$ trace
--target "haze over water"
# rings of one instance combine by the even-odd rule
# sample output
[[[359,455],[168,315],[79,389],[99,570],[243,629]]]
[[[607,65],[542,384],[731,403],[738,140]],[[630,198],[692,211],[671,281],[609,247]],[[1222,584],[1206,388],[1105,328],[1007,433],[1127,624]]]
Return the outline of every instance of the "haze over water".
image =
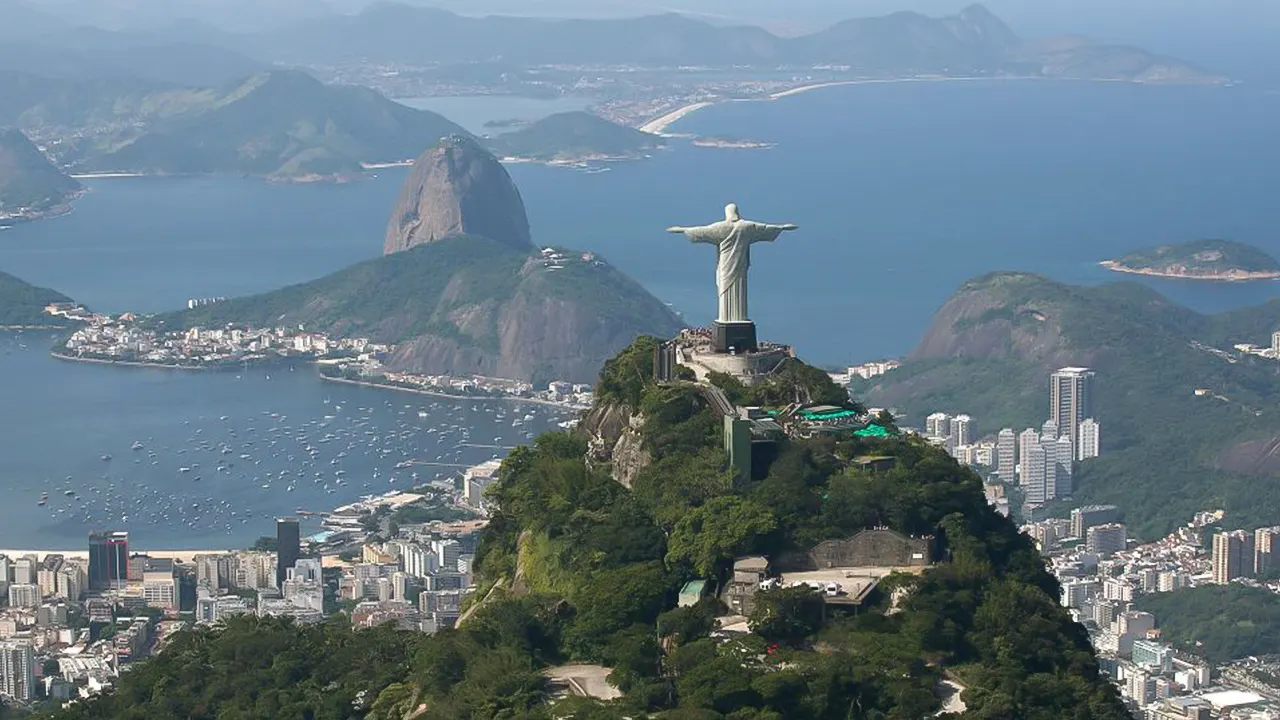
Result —
[[[698,224],[719,219],[724,203],[736,200],[747,218],[800,224],[801,230],[752,249],[751,312],[765,338],[791,342],[812,362],[837,365],[906,353],[923,332],[933,311],[966,279],[993,270],[1027,270],[1076,284],[1124,279],[1097,267],[1096,261],[1147,245],[1226,236],[1280,255],[1280,205],[1273,198],[1280,181],[1280,95],[1241,88],[1144,87],[1121,84],[1050,82],[956,82],[870,85],[819,90],[775,102],[728,103],[703,110],[677,123],[673,131],[777,142],[772,150],[676,149],[599,174],[527,165],[510,166],[529,211],[535,242],[598,251],[699,325],[710,320],[715,306],[712,252],[662,231],[670,224]],[[93,181],[71,215],[0,232],[0,269],[57,289],[97,309],[158,311],[179,307],[190,297],[243,295],[303,281],[380,254],[385,222],[405,171],[396,168],[351,185],[274,185],[242,178],[155,178]],[[345,394],[300,370],[288,378],[190,374],[62,364],[46,358],[38,340],[24,351],[0,352],[5,418],[23,418],[21,441],[11,433],[0,454],[0,488],[36,487],[47,478],[93,476],[106,452],[121,460],[141,431],[117,409],[141,406],[156,428],[227,415],[242,423],[266,410],[308,420],[324,418],[324,396]],[[0,507],[0,544],[81,545],[86,525],[51,521],[33,512],[35,496]],[[1277,283],[1225,285],[1143,280],[1178,301],[1206,311],[1262,302],[1280,292]],[[416,396],[361,390],[341,401],[345,407],[383,407],[368,422],[390,432],[401,420],[402,404],[423,405]],[[156,544],[198,546],[215,535],[173,522],[168,527],[126,527]],[[250,505],[260,496],[231,485],[213,494],[207,472],[198,489],[174,491]],[[264,503],[259,516],[317,503],[336,504],[325,494],[303,503],[292,497]],[[270,530],[263,522],[227,540],[249,540]],[[424,424],[437,425],[457,411],[440,408]],[[23,377],[16,406],[10,388]]]

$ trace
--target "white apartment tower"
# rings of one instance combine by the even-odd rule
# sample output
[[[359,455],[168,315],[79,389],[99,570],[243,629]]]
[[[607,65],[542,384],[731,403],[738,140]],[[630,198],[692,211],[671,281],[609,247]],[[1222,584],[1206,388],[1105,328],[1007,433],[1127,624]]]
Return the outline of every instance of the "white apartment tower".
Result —
[[[35,662],[33,650],[30,644],[23,642],[0,642],[0,695],[20,701],[32,700],[36,695],[34,666]]]
[[[1007,428],[998,432],[996,447],[996,461],[997,473],[1002,481],[1008,483],[1016,483],[1016,456],[1017,440],[1014,430]]]
[[[1046,450],[1037,441],[1028,446],[1022,458],[1021,468],[1022,474],[1022,485],[1024,489],[1026,502],[1034,504],[1042,504],[1048,499],[1046,491]]]
[[[926,423],[925,428],[927,437],[947,437],[950,433],[950,417],[947,413],[936,412],[926,417]]]
[[[1061,434],[1058,423],[1054,420],[1050,419],[1043,424],[1041,430],[1041,434],[1052,438],[1056,438]]]
[[[1081,461],[1100,456],[1100,427],[1096,420],[1087,418],[1081,422],[1079,430],[1080,432],[1079,441],[1076,447],[1076,459]]]
[[[962,414],[951,418],[949,432],[951,438],[957,447],[971,445],[973,440],[972,435],[972,420],[970,416],[966,414]]]
[[[1028,467],[1028,460],[1032,447],[1039,445],[1039,435],[1034,429],[1028,428],[1019,434],[1018,439],[1018,458],[1020,477],[1020,484],[1025,486],[1027,482]]]

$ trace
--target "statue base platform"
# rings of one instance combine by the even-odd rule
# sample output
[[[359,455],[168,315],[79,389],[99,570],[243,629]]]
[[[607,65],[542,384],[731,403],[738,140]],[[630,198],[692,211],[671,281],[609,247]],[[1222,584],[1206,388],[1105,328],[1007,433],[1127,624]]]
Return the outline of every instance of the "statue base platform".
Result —
[[[755,324],[751,321],[737,322],[726,322],[714,321],[712,347],[715,352],[734,354],[755,352],[759,349],[758,344]]]

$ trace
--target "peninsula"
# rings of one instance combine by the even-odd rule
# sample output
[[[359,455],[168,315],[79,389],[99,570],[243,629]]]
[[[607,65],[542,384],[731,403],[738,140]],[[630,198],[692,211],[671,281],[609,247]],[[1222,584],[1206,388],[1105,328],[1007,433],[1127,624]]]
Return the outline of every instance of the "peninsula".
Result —
[[[71,201],[82,192],[81,184],[58,170],[35,144],[20,131],[15,129],[0,129],[0,226],[57,215],[70,211]]]
[[[1133,252],[1118,259],[1101,261],[1101,265],[1111,271],[1168,278],[1234,282],[1280,278],[1280,262],[1256,247],[1230,240],[1206,239],[1185,243],[1165,245]]]

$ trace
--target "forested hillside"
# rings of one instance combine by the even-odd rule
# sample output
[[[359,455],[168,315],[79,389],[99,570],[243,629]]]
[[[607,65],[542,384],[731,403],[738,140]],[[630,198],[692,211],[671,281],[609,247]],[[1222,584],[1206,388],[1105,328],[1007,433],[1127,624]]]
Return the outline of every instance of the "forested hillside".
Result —
[[[1085,633],[1056,602],[1057,588],[1029,539],[986,505],[978,477],[917,439],[845,437],[781,441],[750,476],[734,482],[724,463],[718,419],[692,383],[652,384],[653,339],[642,339],[606,365],[599,383],[599,405],[588,417],[621,412],[633,418],[649,461],[628,488],[613,479],[609,465],[585,461],[602,439],[589,422],[573,432],[550,433],[507,457],[491,496],[497,506],[477,552],[478,598],[458,629],[430,636],[395,632],[351,633],[339,624],[306,629],[249,620],[183,637],[157,659],[122,677],[118,691],[54,716],[64,720],[134,718],[643,718],[876,718],[918,720],[942,708],[934,689],[945,675],[965,684],[966,718],[1117,720],[1128,717],[1113,687],[1101,677]],[[941,562],[918,575],[891,575],[857,614],[823,610],[821,598],[806,588],[761,591],[748,623],[753,632],[727,639],[710,635],[724,609],[714,598],[677,610],[676,592],[690,578],[727,579],[734,557],[755,552],[772,556],[877,526],[938,538]],[[613,670],[608,681],[623,693],[609,704],[580,697],[554,704],[540,670],[564,662],[598,663]],[[771,387],[750,391],[759,399],[831,394],[830,380],[798,362]],[[896,459],[892,470],[858,469],[852,459],[869,454]]]

